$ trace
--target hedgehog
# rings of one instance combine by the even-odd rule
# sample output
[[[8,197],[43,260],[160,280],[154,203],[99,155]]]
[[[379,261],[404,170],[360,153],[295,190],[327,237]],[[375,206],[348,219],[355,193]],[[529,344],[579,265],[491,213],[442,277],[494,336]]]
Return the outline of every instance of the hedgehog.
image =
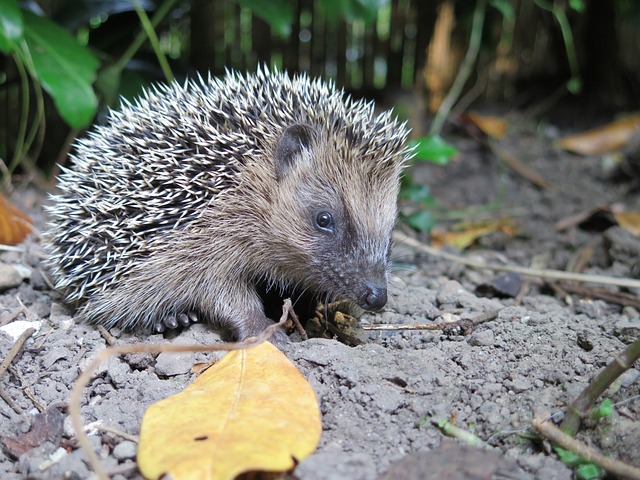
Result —
[[[69,168],[62,168],[48,211],[50,219],[45,238],[48,268],[57,288],[87,322],[108,327],[160,332],[198,321],[210,321],[239,341],[256,335],[274,322],[266,316],[259,288],[312,292],[326,302],[346,298],[366,310],[379,310],[386,304],[392,230],[396,221],[400,175],[412,153],[406,146],[408,127],[389,112],[375,113],[373,101],[355,100],[330,82],[261,67],[254,73],[226,72],[224,78],[206,77],[152,87],[133,102],[123,100],[119,111],[110,110],[103,125],[97,126],[74,145]],[[280,329],[271,339],[280,344],[288,340]]]

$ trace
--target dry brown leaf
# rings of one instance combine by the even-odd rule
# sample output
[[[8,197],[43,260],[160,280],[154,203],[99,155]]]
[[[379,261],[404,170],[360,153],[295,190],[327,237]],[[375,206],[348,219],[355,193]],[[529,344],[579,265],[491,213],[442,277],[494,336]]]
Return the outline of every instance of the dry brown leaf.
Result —
[[[31,221],[28,215],[20,210],[8,201],[4,196],[0,194],[0,244],[11,245],[16,245],[23,241],[30,232],[32,228]]]
[[[472,111],[468,113],[464,116],[472,122],[486,135],[498,139],[504,137],[507,127],[507,122],[505,119],[495,116],[485,116]]]
[[[640,211],[625,211],[623,212],[614,212],[614,216],[619,225],[637,237],[640,237]]]
[[[321,434],[320,412],[315,394],[306,380],[286,356],[270,343],[266,342],[250,349],[231,351],[217,363],[207,370],[182,392],[152,405],[147,411],[142,421],[138,454],[138,465],[145,477],[154,479],[166,476],[178,479],[232,479],[243,472],[256,471],[280,472],[289,470],[315,450]]]
[[[585,155],[590,155],[607,153],[617,151],[623,148],[636,132],[640,131],[640,114],[634,114],[611,123],[579,134],[564,137],[555,142],[555,146],[562,149]]]
[[[508,217],[480,223],[466,224],[456,227],[455,231],[440,232],[436,231],[432,232],[432,245],[436,247],[448,246],[452,246],[463,251],[471,245],[479,238],[486,235],[497,232],[502,232],[509,236],[514,236],[516,230],[512,220]]]

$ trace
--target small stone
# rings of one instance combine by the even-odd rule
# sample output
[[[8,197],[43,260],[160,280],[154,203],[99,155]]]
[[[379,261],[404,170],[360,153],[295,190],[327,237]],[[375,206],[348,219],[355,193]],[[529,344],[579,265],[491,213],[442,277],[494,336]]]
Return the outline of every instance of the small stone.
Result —
[[[469,337],[468,341],[469,345],[474,346],[493,346],[495,343],[495,337],[494,332],[490,329],[483,329],[485,330],[476,331]]]
[[[192,365],[196,362],[195,353],[191,352],[182,352],[178,353],[168,352],[162,352],[157,357],[155,367],[157,376],[173,376],[185,374],[190,372]]]
[[[114,447],[113,452],[113,456],[119,460],[123,460],[135,458],[137,450],[137,444],[131,441],[123,441]]]
[[[633,343],[636,339],[640,337],[640,319],[636,318],[634,319],[622,319],[614,325],[614,335],[620,338],[620,340],[627,344]]]
[[[505,384],[508,388],[512,389],[515,393],[521,393],[532,389],[532,383],[525,378],[521,376],[517,376],[513,381],[506,381]]]
[[[436,297],[437,303],[441,305],[446,304],[457,304],[460,296],[464,294],[468,293],[462,286],[459,282],[453,280],[449,280],[438,291]]]
[[[577,333],[577,345],[584,350],[588,352],[593,350],[594,346],[590,338],[590,332],[586,330],[583,330]]]
[[[0,263],[0,291],[2,291],[19,286],[23,280],[23,276],[18,269],[17,270],[14,266],[3,263]]]
[[[131,372],[129,365],[119,358],[112,357],[107,360],[106,371],[112,382],[116,387],[123,385],[127,381],[129,376]]]

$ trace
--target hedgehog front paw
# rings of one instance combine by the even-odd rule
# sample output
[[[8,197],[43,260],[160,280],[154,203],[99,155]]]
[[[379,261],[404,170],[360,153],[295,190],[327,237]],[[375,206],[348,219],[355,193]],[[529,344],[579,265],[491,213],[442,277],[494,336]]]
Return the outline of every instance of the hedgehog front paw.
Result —
[[[154,330],[158,333],[164,333],[167,329],[174,330],[181,326],[183,327],[187,327],[194,323],[198,322],[198,318],[195,312],[191,312],[185,313],[181,313],[176,316],[167,316],[160,320],[157,320],[154,326]]]

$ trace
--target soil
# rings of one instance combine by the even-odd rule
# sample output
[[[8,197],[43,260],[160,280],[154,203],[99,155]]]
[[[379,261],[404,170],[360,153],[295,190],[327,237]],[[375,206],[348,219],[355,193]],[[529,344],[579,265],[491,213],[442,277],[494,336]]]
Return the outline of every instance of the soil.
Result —
[[[316,390],[322,412],[323,434],[317,451],[297,466],[291,477],[303,480],[401,478],[475,478],[574,479],[574,474],[529,427],[534,414],[560,421],[567,403],[575,399],[601,369],[640,335],[639,309],[572,294],[533,277],[508,277],[517,287],[500,298],[488,285],[498,276],[495,272],[468,268],[440,257],[424,255],[397,241],[389,304],[383,313],[363,315],[361,323],[415,324],[471,319],[498,310],[494,317],[467,331],[374,331],[360,346],[349,346],[334,339],[317,338],[290,343],[284,350]],[[510,218],[518,228],[514,237],[500,231],[483,237],[463,255],[493,262],[565,270],[590,251],[581,269],[584,273],[639,278],[640,240],[616,225],[608,214],[559,230],[555,223],[595,207],[617,203],[629,210],[640,210],[640,198],[629,180],[614,179],[600,156],[581,157],[553,149],[553,139],[569,131],[551,124],[537,125],[511,113],[509,134],[501,143],[520,160],[554,183],[555,188],[539,188],[509,169],[472,138],[461,135],[448,138],[462,152],[446,167],[419,164],[413,171],[414,179],[428,183],[444,212],[475,211],[473,218]],[[15,317],[10,325],[28,321],[39,328],[0,381],[4,401],[0,401],[0,478],[88,478],[90,474],[82,451],[76,448],[65,405],[80,370],[107,344],[100,330],[77,322],[59,294],[49,287],[42,269],[39,237],[33,234],[18,250],[0,253],[0,262],[18,266],[22,276],[0,294],[0,321]],[[189,368],[208,354],[132,354],[103,363],[87,389],[82,411],[87,423],[112,429],[94,430],[91,440],[114,478],[141,478],[135,464],[135,444],[114,431],[137,436],[143,412],[152,403],[179,391],[194,378]],[[578,439],[623,462],[640,464],[640,367],[636,362],[604,394],[616,404],[613,414],[600,420],[583,422]],[[197,324],[177,335],[144,336],[111,330],[118,343],[215,343],[220,337],[207,325]],[[40,433],[38,445],[15,458],[7,444],[29,431],[39,409],[48,409],[46,433]],[[490,454],[446,437],[431,421],[450,420],[496,448]],[[44,229],[43,194],[27,188],[16,192],[11,200],[29,211],[38,229]],[[0,333],[0,356],[4,360],[16,339]]]

